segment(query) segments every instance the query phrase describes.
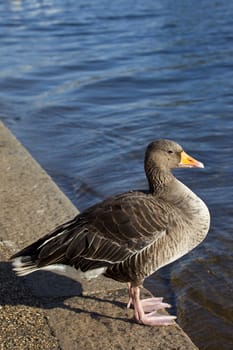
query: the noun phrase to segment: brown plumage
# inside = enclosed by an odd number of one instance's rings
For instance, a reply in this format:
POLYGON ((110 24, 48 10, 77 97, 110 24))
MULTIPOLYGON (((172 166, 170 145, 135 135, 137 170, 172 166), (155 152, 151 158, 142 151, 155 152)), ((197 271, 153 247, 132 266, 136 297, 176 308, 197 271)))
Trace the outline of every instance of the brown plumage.
POLYGON ((204 203, 195 194, 172 175, 171 169, 181 167, 203 167, 203 164, 188 156, 178 144, 169 140, 158 140, 148 145, 145 156, 145 170, 149 185, 149 191, 130 191, 110 198, 89 208, 71 220, 16 254, 12 257, 14 268, 18 275, 23 276, 40 269, 52 271, 74 277, 74 269, 70 270, 67 266, 73 266, 81 277, 93 278, 101 274, 121 282, 128 282, 130 299, 128 305, 133 304, 135 317, 138 322, 149 325, 164 325, 171 324, 175 316, 162 316, 157 313, 158 309, 170 306, 157 298, 141 301, 139 295, 139 287, 145 278, 161 267, 177 259, 188 252, 201 242, 208 232, 210 219, 208 210, 204 203))

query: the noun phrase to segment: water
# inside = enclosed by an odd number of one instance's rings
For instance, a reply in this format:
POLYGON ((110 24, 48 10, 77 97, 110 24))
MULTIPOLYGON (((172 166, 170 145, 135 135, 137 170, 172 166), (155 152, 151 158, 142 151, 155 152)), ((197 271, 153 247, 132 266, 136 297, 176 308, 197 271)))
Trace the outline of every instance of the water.
POLYGON ((159 271, 147 284, 156 293, 165 295, 167 301, 172 302, 180 324, 200 349, 233 349, 232 330, 233 319, 232 306, 232 241, 233 209, 232 204, 233 94, 233 3, 228 1, 188 1, 150 0, 146 2, 139 1, 49 0, 7 0, 0 3, 1 20, 0 25, 0 104, 1 118, 37 159, 70 198, 81 210, 112 194, 146 186, 143 168, 143 156, 146 143, 158 138, 170 138, 179 141, 187 152, 205 163, 205 170, 188 169, 177 172, 177 176, 204 199, 211 211, 212 221, 210 233, 203 244, 181 260, 159 271))

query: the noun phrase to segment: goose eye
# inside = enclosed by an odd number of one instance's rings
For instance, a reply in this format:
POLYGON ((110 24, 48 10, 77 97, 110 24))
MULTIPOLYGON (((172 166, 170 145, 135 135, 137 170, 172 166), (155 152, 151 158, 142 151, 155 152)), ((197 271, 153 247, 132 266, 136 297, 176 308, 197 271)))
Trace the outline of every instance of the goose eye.
POLYGON ((174 152, 172 150, 168 150, 168 154, 173 154, 174 152))

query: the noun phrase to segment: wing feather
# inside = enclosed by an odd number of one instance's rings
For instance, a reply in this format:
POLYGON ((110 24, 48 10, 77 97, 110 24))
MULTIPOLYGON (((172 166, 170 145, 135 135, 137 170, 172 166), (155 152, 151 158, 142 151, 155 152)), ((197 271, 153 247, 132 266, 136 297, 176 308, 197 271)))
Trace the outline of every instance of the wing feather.
POLYGON ((66 252, 66 257, 76 265, 76 260, 81 257, 87 260, 98 261, 104 261, 110 264, 118 263, 137 253, 165 234, 168 224, 168 215, 165 211, 162 204, 150 195, 134 193, 133 192, 118 196, 103 202, 83 213, 83 217, 87 223, 84 235, 86 235, 85 241, 86 245, 82 253, 79 248, 80 240, 84 240, 84 237, 81 238, 79 232, 76 233, 66 252))
POLYGON ((39 268, 54 263, 63 263, 71 265, 84 271, 98 267, 109 266, 126 260, 144 249, 165 234, 168 227, 169 215, 165 209, 162 201, 158 201, 154 196, 140 192, 129 192, 108 199, 88 209, 72 220, 60 226, 52 232, 15 255, 14 257, 21 256, 30 256, 39 268))

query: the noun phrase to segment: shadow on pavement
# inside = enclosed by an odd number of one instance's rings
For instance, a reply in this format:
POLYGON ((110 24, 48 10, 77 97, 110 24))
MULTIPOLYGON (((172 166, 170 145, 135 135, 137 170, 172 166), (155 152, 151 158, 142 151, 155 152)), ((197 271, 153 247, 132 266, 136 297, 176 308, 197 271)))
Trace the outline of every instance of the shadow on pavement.
POLYGON ((25 277, 17 277, 12 269, 12 266, 10 262, 0 262, 0 306, 9 305, 15 306, 20 305, 36 307, 44 309, 49 309, 58 308, 68 310, 80 314, 82 313, 87 314, 96 319, 100 318, 119 319, 126 322, 134 322, 128 318, 114 317, 96 312, 94 307, 90 310, 86 309, 86 304, 103 303, 110 306, 109 304, 122 308, 126 307, 125 303, 116 300, 114 299, 127 294, 126 290, 124 289, 116 291, 109 296, 109 291, 106 295, 106 299, 98 297, 94 295, 89 295, 81 296, 82 290, 81 284, 65 277, 48 272, 40 271, 25 277), (75 296, 75 306, 65 302, 75 296))

